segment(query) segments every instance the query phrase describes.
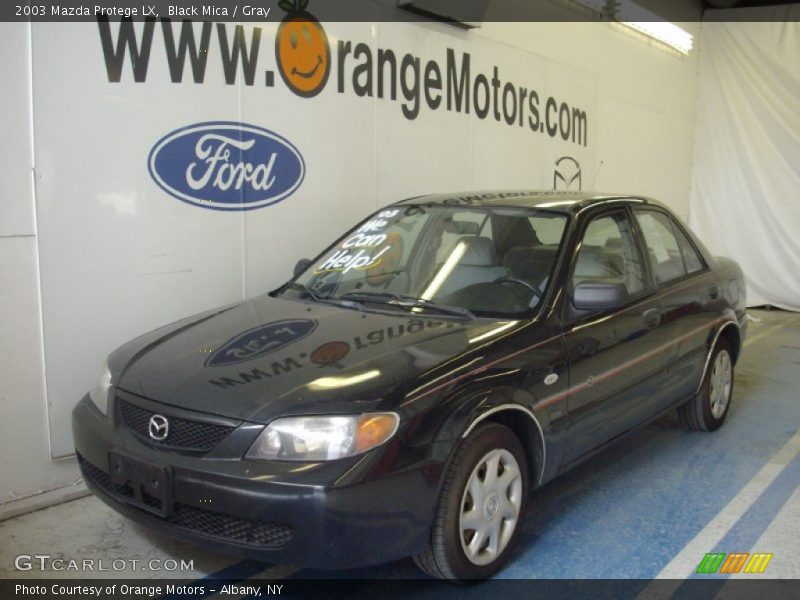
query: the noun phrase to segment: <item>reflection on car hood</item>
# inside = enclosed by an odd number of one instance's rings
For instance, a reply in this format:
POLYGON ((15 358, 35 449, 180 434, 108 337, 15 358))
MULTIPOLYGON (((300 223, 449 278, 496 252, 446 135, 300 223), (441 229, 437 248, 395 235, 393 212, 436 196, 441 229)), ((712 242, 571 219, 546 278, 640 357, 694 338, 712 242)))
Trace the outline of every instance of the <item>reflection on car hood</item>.
POLYGON ((171 405, 234 418, 264 422, 281 415, 372 411, 389 393, 405 386, 413 390, 414 377, 469 349, 471 340, 497 327, 498 322, 484 319, 472 322, 426 316, 361 312, 333 306, 263 296, 193 317, 153 331, 122 346, 110 356, 109 361, 117 387, 171 405))

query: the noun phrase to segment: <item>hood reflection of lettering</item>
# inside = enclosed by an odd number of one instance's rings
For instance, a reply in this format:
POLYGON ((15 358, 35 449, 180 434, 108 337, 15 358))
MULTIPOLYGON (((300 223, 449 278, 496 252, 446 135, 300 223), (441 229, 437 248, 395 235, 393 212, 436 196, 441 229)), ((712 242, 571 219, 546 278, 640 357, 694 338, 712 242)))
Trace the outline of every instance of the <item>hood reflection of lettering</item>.
MULTIPOLYGON (((436 338, 428 337, 431 331, 439 329, 460 331, 461 327, 455 323, 442 321, 413 319, 405 323, 355 334, 351 343, 341 340, 323 343, 308 356, 305 352, 276 359, 269 365, 264 365, 260 368, 243 370, 235 377, 227 376, 209 380, 208 383, 222 389, 233 388, 283 375, 309 366, 308 360, 318 368, 332 368, 344 369, 354 364, 358 364, 359 360, 349 365, 338 363, 346 357, 350 357, 363 351, 370 352, 374 355, 377 347, 391 341, 421 334, 431 342, 436 338)), ((405 345, 397 350, 410 353, 409 345, 405 345)), ((436 356, 434 363, 443 360, 444 356, 436 356)), ((422 351, 416 350, 417 355, 422 351)))
POLYGON ((205 363, 206 367, 235 364, 251 360, 282 349, 312 333, 317 328, 317 321, 309 319, 295 319, 278 321, 259 326, 244 332, 231 339, 213 353, 205 363))

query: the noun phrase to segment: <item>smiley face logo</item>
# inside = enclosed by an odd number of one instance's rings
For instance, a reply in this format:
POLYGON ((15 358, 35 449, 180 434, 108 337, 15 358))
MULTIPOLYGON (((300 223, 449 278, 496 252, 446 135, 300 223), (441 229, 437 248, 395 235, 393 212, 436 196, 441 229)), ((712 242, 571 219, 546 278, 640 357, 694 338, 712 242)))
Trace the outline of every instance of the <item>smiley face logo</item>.
POLYGON ((385 284, 393 277, 399 273, 398 268, 402 260, 404 252, 404 242, 402 237, 396 232, 392 232, 387 235, 386 239, 381 246, 375 249, 375 255, 380 255, 380 259, 374 264, 367 269, 366 277, 366 281, 370 286, 375 287, 385 284))
POLYGON ((288 13, 277 30, 275 46, 278 69, 285 83, 295 94, 305 97, 314 97, 325 87, 330 71, 331 53, 327 35, 321 24, 305 10, 309 0, 281 0, 279 6, 288 13))

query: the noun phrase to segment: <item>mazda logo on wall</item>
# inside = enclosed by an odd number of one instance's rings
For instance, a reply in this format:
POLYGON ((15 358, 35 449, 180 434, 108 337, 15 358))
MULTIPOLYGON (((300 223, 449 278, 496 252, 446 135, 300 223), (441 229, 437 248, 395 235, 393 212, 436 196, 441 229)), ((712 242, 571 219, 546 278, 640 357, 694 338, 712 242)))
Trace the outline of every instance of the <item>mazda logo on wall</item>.
POLYGON ((564 156, 556 160, 553 181, 553 189, 567 191, 582 191, 582 180, 581 167, 579 163, 575 158, 568 156, 564 156))
POLYGON ((168 437, 169 431, 169 422, 167 418, 158 414, 153 414, 149 421, 148 430, 150 438, 156 441, 163 441, 168 437))

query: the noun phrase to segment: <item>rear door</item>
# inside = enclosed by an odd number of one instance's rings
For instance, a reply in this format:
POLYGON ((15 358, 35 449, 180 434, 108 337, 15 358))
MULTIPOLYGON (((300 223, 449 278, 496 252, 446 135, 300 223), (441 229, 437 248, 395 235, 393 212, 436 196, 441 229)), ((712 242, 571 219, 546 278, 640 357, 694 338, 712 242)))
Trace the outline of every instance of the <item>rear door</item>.
POLYGON ((662 383, 664 362, 659 350, 664 342, 664 331, 661 325, 661 307, 652 286, 629 210, 623 207, 596 213, 586 225, 573 258, 564 313, 564 330, 569 362, 570 383, 568 400, 569 442, 564 461, 568 464, 630 429, 653 413, 652 398, 662 383), (626 302, 618 309, 589 312, 578 311, 572 302, 572 292, 579 282, 593 280, 611 280, 624 283, 629 293, 626 302))
POLYGON ((696 390, 699 384, 707 353, 707 341, 716 318, 715 304, 719 302, 720 292, 716 278, 704 262, 702 257, 677 221, 660 209, 647 207, 634 209, 635 223, 645 244, 649 267, 658 290, 663 313, 663 326, 667 342, 663 352, 665 367, 665 381, 656 401, 659 408, 663 409, 685 398, 696 390))

